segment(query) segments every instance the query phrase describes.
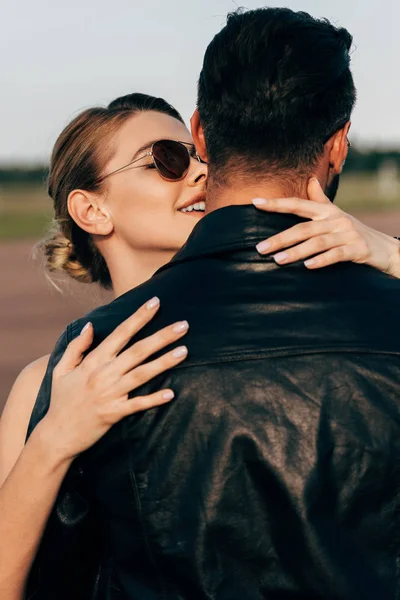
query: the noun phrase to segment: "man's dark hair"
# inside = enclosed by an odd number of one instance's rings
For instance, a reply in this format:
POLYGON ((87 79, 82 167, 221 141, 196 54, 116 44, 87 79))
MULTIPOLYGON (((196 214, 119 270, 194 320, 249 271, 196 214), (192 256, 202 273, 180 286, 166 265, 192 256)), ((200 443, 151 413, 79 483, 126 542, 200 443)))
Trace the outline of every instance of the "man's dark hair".
POLYGON ((264 167, 270 173, 275 170, 300 171, 308 172, 322 153, 324 144, 330 136, 348 121, 355 102, 356 92, 349 66, 352 37, 346 29, 335 27, 326 20, 316 19, 304 12, 297 12, 284 8, 263 8, 246 12, 238 11, 228 15, 226 26, 217 34, 207 48, 198 86, 198 108, 204 132, 211 171, 222 177, 225 169, 247 172, 264 167))

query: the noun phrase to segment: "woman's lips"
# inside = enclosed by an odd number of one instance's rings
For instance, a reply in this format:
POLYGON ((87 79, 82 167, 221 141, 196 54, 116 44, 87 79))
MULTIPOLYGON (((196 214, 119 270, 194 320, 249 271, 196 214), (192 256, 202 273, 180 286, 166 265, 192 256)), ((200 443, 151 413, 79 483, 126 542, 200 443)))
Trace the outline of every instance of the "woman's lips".
POLYGON ((205 206, 206 196, 204 192, 200 192, 194 196, 190 199, 189 199, 178 207, 177 208, 178 211, 182 211, 183 209, 187 208, 196 204, 203 203, 205 206))

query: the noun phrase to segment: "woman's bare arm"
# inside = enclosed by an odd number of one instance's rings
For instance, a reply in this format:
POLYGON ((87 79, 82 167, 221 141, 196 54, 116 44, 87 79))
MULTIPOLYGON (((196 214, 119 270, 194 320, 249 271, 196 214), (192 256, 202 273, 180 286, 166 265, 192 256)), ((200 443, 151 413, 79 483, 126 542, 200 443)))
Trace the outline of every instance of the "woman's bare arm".
POLYGON ((22 600, 27 577, 60 486, 74 458, 93 444, 109 430, 112 425, 127 415, 169 402, 173 396, 172 390, 162 390, 149 396, 129 398, 129 393, 161 373, 182 362, 186 357, 187 351, 185 347, 173 350, 154 360, 145 363, 149 357, 185 335, 188 325, 184 322, 168 327, 122 351, 134 334, 153 318, 159 305, 153 302, 139 309, 94 350, 84 357, 93 340, 93 327, 89 327, 69 345, 62 359, 54 370, 50 410, 32 433, 24 447, 24 441, 30 415, 43 374, 46 358, 29 366, 19 377, 12 390, 0 424, 1 445, 0 466, 2 481, 0 491, 0 600, 22 600))
POLYGON ((0 420, 0 488, 11 471, 24 447, 29 420, 44 376, 48 365, 49 354, 31 363, 20 373, 13 386, 10 393, 0 420))
POLYGON ((48 357, 44 357, 25 368, 18 377, 11 391, 0 422, 0 585, 0 597, 5 600, 22 600, 25 582, 49 514, 59 488, 71 461, 55 461, 41 437, 39 427, 35 430, 25 446, 25 438, 29 420, 48 362, 48 357))

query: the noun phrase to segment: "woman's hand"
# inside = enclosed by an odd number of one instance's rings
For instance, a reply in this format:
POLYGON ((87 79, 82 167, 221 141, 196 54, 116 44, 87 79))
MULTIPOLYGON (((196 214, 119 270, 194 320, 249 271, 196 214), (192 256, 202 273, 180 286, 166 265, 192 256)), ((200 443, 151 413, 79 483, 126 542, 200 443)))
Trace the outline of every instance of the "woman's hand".
POLYGON ((93 327, 89 322, 84 328, 79 336, 70 343, 63 357, 54 370, 50 408, 47 414, 39 425, 41 438, 45 440, 50 452, 55 452, 58 459, 71 460, 98 441, 113 425, 124 417, 169 402, 174 396, 173 390, 164 389, 147 396, 128 398, 129 393, 158 375, 182 362, 187 357, 187 348, 182 346, 173 350, 150 362, 143 363, 154 354, 185 335, 188 329, 187 321, 176 323, 138 342, 121 352, 134 335, 144 327, 155 315, 159 307, 159 299, 155 297, 124 322, 97 347, 83 358, 84 353, 89 349, 93 341, 93 327))
POLYGON ((262 254, 271 254, 283 249, 287 249, 274 255, 275 261, 281 265, 313 257, 303 263, 309 269, 316 269, 344 261, 366 264, 400 279, 400 242, 394 238, 368 227, 330 202, 324 194, 318 181, 314 177, 308 184, 308 200, 296 198, 267 199, 258 198, 252 201, 258 209, 268 212, 291 213, 310 220, 296 225, 258 244, 256 249, 262 254))

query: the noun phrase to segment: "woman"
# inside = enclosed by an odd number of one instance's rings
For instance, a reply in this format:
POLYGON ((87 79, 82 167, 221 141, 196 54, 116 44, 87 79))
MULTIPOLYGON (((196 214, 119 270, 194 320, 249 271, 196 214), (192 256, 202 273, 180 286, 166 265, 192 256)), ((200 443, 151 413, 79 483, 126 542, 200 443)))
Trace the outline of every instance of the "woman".
MULTIPOLYGON (((116 297, 146 280, 183 245, 204 210, 207 167, 197 159, 190 135, 178 113, 163 100, 137 94, 115 100, 105 109, 89 109, 76 118, 62 133, 56 143, 51 160, 49 192, 53 199, 58 230, 44 244, 49 270, 62 270, 80 281, 96 281, 105 287, 112 287, 116 297)), ((187 353, 186 346, 181 346, 150 362, 145 362, 153 354, 183 337, 189 328, 186 322, 179 322, 125 350, 128 340, 154 317, 159 307, 159 299, 153 298, 94 350, 85 356, 93 340, 93 328, 89 324, 71 344, 54 373, 50 410, 24 445, 28 421, 48 360, 45 356, 26 368, 18 378, 9 397, 0 426, 0 590, 2 600, 22 599, 25 582, 49 514, 61 483, 74 458, 93 444, 124 416, 171 401, 174 390, 163 390, 149 397, 128 399, 128 393, 153 377, 183 361, 187 353)), ((335 207, 326 199, 315 179, 309 187, 310 200, 293 199, 255 203, 260 209, 294 213, 312 219, 258 245, 259 252, 274 252, 288 246, 293 246, 284 256, 275 255, 275 261, 282 263, 314 256, 307 268, 317 268, 343 260, 364 262, 393 274, 400 273, 399 243, 389 237, 370 230, 335 207)))

